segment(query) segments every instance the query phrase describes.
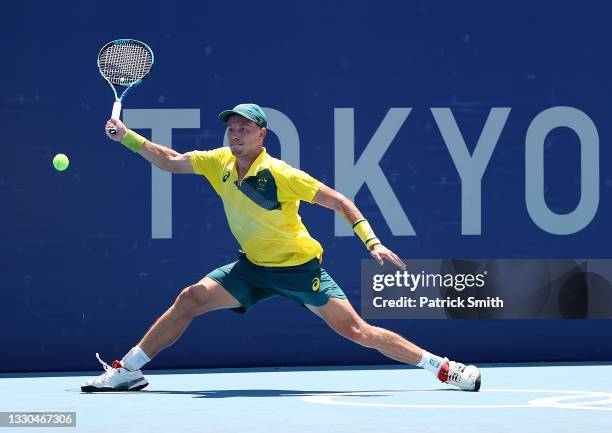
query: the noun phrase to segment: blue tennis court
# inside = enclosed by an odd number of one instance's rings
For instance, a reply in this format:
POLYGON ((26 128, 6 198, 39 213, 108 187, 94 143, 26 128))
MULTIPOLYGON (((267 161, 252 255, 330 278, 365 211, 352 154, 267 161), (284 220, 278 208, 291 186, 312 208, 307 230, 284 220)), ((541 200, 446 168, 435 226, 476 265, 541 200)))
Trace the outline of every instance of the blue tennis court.
POLYGON ((290 368, 168 371, 155 371, 148 374, 149 387, 139 392, 85 394, 80 391, 81 382, 95 372, 66 375, 41 374, 19 375, 4 374, 0 380, 1 396, 0 405, 3 411, 73 411, 77 413, 77 428, 59 428, 54 431, 102 432, 117 431, 142 432, 192 432, 199 431, 222 432, 403 432, 407 431, 436 432, 446 429, 475 432, 504 432, 527 431, 535 433, 567 431, 600 432, 612 425, 612 388, 608 379, 612 374, 612 365, 540 364, 536 365, 503 366, 483 365, 483 387, 479 393, 462 392, 435 382, 428 373, 412 368, 374 367, 297 369, 290 368))

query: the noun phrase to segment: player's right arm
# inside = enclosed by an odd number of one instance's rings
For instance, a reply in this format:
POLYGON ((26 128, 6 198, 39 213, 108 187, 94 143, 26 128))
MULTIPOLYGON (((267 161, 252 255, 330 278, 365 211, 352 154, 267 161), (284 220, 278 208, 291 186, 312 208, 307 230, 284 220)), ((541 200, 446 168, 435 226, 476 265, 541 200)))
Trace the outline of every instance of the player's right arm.
MULTIPOLYGON (((154 143, 146 139, 137 152, 144 158, 159 168, 166 171, 179 174, 193 174, 194 170, 190 162, 190 152, 182 154, 164 146, 154 143)), ((106 123, 105 130, 108 137, 113 141, 122 142, 129 129, 119 120, 111 119, 106 123), (109 134, 112 128, 116 129, 116 134, 109 134)))

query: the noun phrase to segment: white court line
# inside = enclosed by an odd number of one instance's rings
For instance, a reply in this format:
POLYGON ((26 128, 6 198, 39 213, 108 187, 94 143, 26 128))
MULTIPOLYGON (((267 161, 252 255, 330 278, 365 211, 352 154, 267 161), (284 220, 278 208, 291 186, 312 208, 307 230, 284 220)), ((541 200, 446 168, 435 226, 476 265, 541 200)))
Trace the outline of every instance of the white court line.
MULTIPOLYGON (((523 404, 433 404, 391 403, 377 403, 337 400, 338 397, 346 397, 367 395, 376 396, 376 395, 385 396, 390 392, 375 391, 369 392, 343 392, 301 397, 302 401, 310 403, 347 406, 368 407, 415 408, 479 409, 520 408, 553 408, 566 409, 589 410, 612 411, 612 393, 593 391, 559 390, 531 389, 519 389, 505 388, 503 389, 483 389, 479 392, 514 393, 535 393, 562 394, 555 396, 529 400, 523 404), (570 403, 563 403, 564 400, 582 399, 589 398, 594 400, 570 403), (603 407, 599 405, 610 405, 610 407, 603 407)), ((429 391, 410 391, 411 395, 417 392, 431 392, 429 391)))

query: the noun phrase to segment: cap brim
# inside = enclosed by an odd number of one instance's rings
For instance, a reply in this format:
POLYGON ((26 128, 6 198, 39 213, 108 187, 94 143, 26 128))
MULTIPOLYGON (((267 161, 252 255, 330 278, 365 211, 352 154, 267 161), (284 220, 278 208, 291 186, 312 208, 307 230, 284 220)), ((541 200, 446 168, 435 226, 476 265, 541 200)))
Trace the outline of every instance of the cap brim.
POLYGON ((236 112, 232 110, 225 110, 218 114, 218 119, 226 123, 228 121, 229 117, 235 114, 237 114, 243 116, 241 114, 236 112))
POLYGON ((223 110, 218 116, 218 118, 222 121, 226 123, 232 115, 238 115, 257 124, 258 125, 263 127, 263 125, 261 125, 257 119, 250 116, 246 113, 234 110, 223 110))

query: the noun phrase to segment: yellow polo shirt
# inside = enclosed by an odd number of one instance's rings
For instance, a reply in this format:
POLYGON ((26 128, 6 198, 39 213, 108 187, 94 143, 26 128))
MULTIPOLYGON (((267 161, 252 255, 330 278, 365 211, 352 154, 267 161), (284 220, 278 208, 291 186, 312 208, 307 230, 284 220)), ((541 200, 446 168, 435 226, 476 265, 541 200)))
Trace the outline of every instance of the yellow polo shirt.
POLYGON ((316 257, 321 260, 323 250, 319 242, 310 236, 298 213, 300 199, 311 203, 322 183, 302 171, 292 167, 285 162, 268 155, 264 147, 239 185, 237 178, 236 160, 228 146, 207 151, 193 151, 190 156, 190 161, 195 173, 205 176, 222 200, 229 226, 232 233, 250 261, 258 265, 275 267, 300 265, 316 257))

